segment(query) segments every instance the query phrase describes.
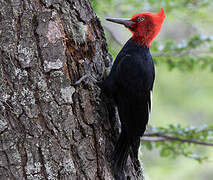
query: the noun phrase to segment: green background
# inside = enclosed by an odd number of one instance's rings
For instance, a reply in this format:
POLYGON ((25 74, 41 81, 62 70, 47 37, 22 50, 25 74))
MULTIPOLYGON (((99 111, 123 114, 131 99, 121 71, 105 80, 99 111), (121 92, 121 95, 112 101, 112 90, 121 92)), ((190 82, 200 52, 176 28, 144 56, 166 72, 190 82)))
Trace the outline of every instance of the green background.
MULTIPOLYGON (((109 49, 114 59, 122 46, 131 36, 127 29, 121 26, 106 22, 104 18, 109 17, 130 17, 136 13, 148 11, 156 13, 159 12, 161 7, 165 10, 166 18, 161 32, 150 49, 156 64, 156 76, 153 94, 153 106, 149 125, 156 127, 161 126, 167 128, 169 124, 175 125, 179 124, 184 127, 198 128, 203 126, 212 127, 213 123, 213 75, 212 71, 213 67, 213 46, 212 42, 213 38, 213 1, 209 0, 200 1, 198 0, 157 0, 149 0, 145 1, 139 0, 92 0, 92 4, 105 29, 109 49)), ((140 156, 145 172, 146 180, 213 180, 213 147, 195 146, 192 145, 189 147, 193 153, 199 156, 205 156, 208 158, 201 163, 192 158, 188 158, 181 155, 176 157, 172 156, 164 157, 160 157, 160 149, 153 147, 151 151, 142 145, 141 147, 140 156)))

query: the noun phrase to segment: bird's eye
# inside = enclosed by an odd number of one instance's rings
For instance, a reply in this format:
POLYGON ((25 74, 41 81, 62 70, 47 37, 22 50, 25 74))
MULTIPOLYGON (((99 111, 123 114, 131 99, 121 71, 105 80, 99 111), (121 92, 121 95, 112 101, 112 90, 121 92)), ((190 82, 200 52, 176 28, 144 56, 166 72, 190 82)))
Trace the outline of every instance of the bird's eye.
POLYGON ((138 17, 137 21, 140 22, 145 20, 145 17, 138 17))

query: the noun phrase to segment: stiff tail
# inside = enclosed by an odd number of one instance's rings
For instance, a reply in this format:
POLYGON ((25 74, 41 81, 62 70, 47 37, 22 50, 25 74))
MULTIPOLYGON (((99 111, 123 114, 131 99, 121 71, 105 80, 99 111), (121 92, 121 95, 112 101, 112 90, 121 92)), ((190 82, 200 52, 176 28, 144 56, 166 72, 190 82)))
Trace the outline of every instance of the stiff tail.
POLYGON ((139 136, 135 137, 135 138, 131 146, 130 156, 133 161, 132 160, 136 173, 137 177, 141 177, 142 171, 140 162, 138 158, 138 153, 140 145, 140 136, 139 136))
POLYGON ((115 179, 117 180, 123 179, 124 173, 123 171, 126 164, 130 148, 130 143, 125 132, 123 131, 122 131, 119 137, 117 144, 116 144, 113 156, 114 164, 114 172, 116 177, 120 177, 118 178, 115 179))

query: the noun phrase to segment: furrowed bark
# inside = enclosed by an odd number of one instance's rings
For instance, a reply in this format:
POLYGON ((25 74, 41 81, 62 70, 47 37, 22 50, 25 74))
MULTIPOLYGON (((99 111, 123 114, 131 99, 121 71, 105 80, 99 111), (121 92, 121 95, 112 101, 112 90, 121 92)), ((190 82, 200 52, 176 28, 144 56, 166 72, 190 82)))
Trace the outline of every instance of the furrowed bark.
MULTIPOLYGON (((111 63, 110 56, 107 50, 103 29, 88 0, 16 0, 6 1, 0 0, 0 15, 0 179, 25 179, 29 180, 44 179, 50 180, 55 179, 70 179, 74 180, 95 179, 113 180, 111 155, 118 135, 118 122, 114 107, 104 96, 100 95, 100 90, 93 81, 88 78, 75 86, 71 85, 85 74, 89 74, 99 80, 111 63)), ((133 163, 130 157, 126 173, 132 179, 136 179, 136 173, 133 163)))

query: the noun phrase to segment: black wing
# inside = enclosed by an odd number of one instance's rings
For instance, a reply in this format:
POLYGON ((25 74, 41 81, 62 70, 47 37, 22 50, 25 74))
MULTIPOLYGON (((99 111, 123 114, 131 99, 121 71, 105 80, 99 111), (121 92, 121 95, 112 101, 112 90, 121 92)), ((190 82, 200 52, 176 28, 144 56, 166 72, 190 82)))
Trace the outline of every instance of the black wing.
POLYGON ((116 85, 118 88, 116 99, 118 106, 119 114, 122 124, 123 128, 127 129, 129 133, 135 136, 142 136, 144 132, 149 118, 149 114, 151 107, 151 92, 153 84, 154 78, 154 69, 153 65, 152 60, 146 60, 134 57, 130 55, 126 55, 120 62, 117 67, 116 76, 116 85))

